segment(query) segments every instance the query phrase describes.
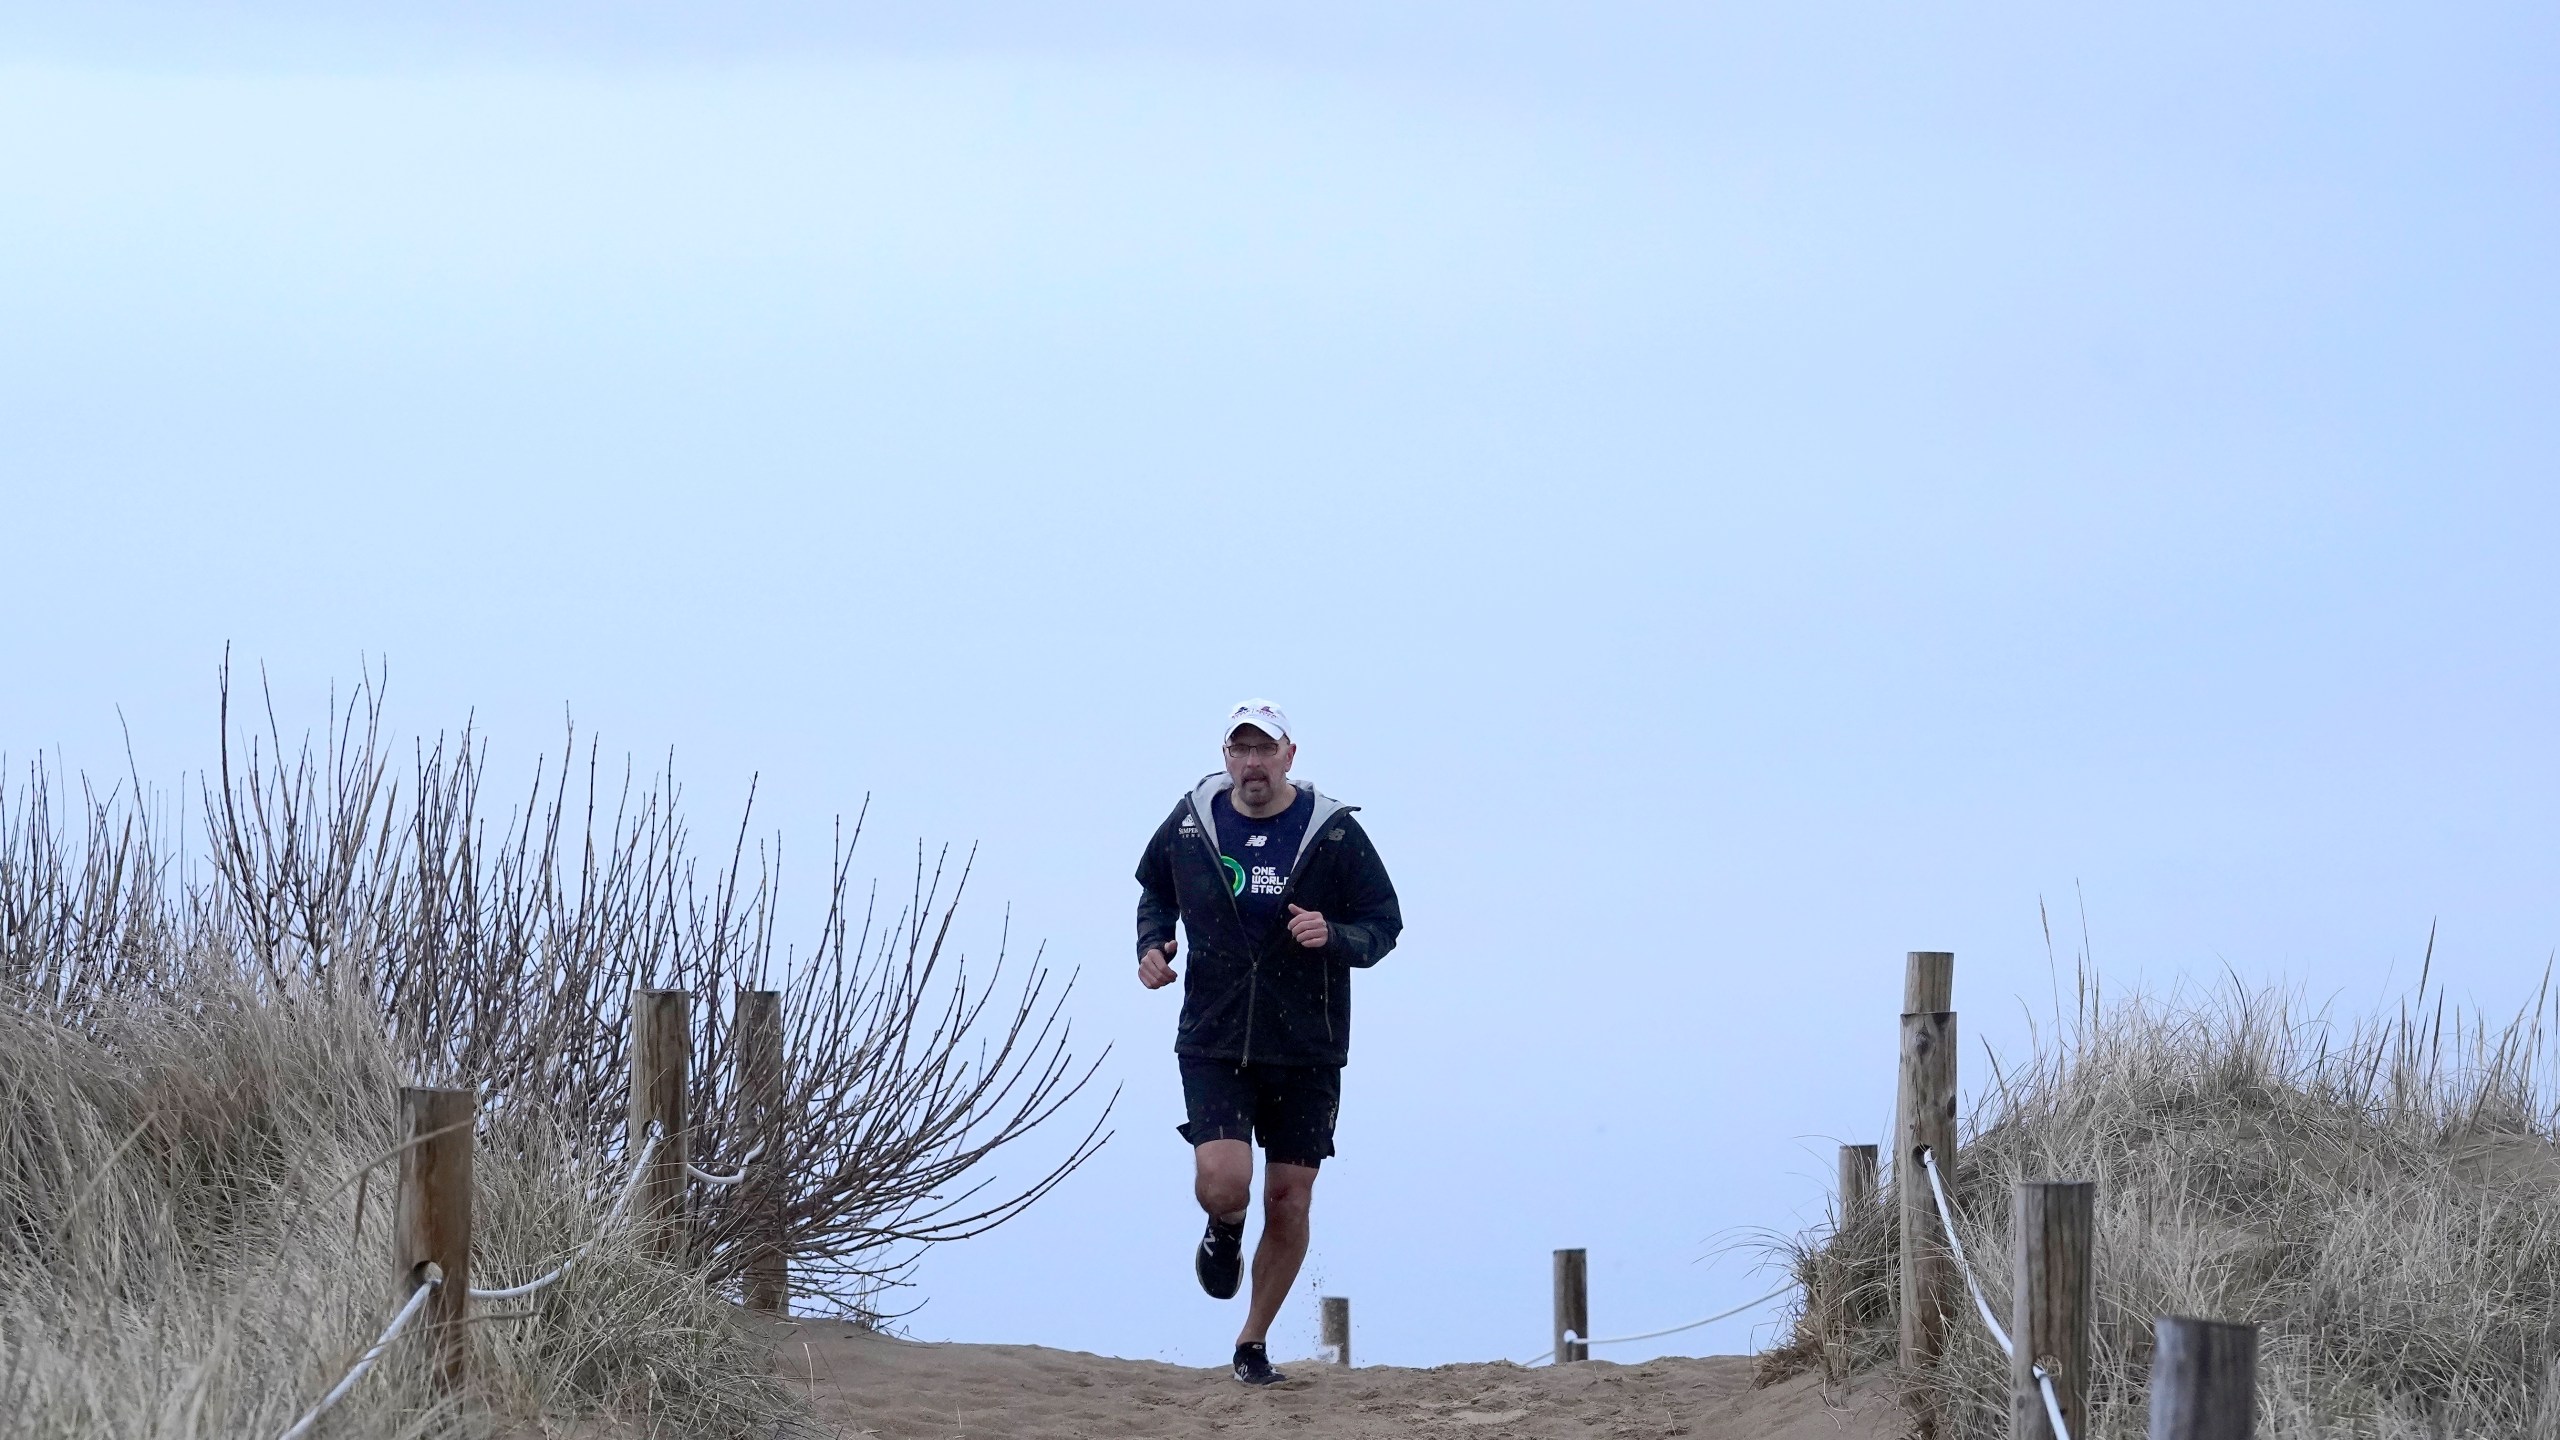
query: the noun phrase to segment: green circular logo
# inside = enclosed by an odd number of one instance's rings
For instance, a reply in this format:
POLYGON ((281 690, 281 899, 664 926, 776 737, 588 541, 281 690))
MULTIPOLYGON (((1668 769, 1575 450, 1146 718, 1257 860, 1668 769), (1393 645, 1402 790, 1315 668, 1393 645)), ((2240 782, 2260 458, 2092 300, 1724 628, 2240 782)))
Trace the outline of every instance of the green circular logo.
POLYGON ((1246 874, 1244 868, 1232 857, 1221 855, 1220 858, 1230 886, 1231 896, 1240 896, 1244 891, 1246 883, 1246 874))

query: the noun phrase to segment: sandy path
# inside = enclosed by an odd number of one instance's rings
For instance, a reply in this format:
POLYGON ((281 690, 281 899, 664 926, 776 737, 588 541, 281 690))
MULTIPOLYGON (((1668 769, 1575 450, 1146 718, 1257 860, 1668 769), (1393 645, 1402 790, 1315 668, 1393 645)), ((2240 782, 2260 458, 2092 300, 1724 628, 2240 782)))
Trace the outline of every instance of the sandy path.
POLYGON ((782 1369, 810 1393, 823 1424, 840 1436, 901 1440, 1121 1440, 1125 1437, 1293 1435, 1315 1440, 1427 1437, 1647 1440, 1681 1435, 1707 1440, 1894 1440, 1903 1433, 1899 1411, 1872 1390, 1831 1408, 1813 1375, 1755 1392, 1747 1358, 1666 1359, 1625 1366, 1602 1361, 1531 1370, 1505 1363, 1343 1370, 1304 1361, 1285 1366, 1293 1381, 1270 1391, 1247 1390, 1219 1372, 1025 1346, 921 1344, 882 1337, 838 1322, 811 1320, 792 1324, 777 1336, 782 1369))

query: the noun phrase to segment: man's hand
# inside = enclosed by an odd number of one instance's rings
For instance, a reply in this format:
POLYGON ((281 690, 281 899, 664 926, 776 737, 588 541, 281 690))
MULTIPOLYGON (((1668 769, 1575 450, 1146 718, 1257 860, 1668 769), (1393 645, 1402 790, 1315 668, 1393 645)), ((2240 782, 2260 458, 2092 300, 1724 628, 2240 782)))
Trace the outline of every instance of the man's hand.
POLYGON ((1292 904, 1289 908, 1288 930, 1297 943, 1305 948, 1322 948, 1329 940, 1329 926, 1321 913, 1292 904))
POLYGON ((1180 977, 1170 964, 1178 949, 1178 941, 1170 939, 1159 944, 1141 949, 1138 959, 1138 977, 1142 985, 1149 989, 1158 989, 1170 984, 1180 977))

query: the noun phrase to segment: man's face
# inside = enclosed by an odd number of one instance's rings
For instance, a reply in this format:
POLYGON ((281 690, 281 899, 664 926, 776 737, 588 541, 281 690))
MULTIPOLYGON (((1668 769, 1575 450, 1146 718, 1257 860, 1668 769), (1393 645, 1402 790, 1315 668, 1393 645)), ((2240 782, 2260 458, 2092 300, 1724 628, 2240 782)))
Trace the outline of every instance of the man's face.
POLYGON ((1267 805, 1285 780, 1294 757, 1294 744, 1276 740, 1258 726, 1240 725, 1230 735, 1223 749, 1226 770, 1233 784, 1234 798, 1249 806, 1267 805))

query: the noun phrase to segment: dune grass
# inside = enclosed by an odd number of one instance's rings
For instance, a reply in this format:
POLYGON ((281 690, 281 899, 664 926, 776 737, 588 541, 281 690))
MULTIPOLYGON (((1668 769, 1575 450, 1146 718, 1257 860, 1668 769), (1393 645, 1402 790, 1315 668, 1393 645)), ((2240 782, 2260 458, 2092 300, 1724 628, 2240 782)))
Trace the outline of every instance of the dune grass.
MULTIPOLYGON (((2011 1189, 2022 1178, 2097 1181, 2094 1366, 2089 1437, 2144 1434, 2152 1319, 2166 1313, 2260 1324, 2261 1436, 2560 1436, 2560 1127, 2555 1127, 2550 988, 2521 1014, 2498 1020, 2453 1012, 2420 981, 2418 998, 2394 1016, 2347 1023, 2285 991, 2224 990, 2102 1000, 2085 982, 2079 1007, 2025 1064, 1994 1071, 1965 1130, 1952 1191, 1962 1238, 1994 1307, 2008 1309, 2011 1189)), ((1896 1207, 1889 1202, 1791 1248, 1808 1299, 1793 1340, 1764 1363, 1765 1375, 1822 1365, 1836 1378, 1889 1375, 1896 1344, 1896 1207)), ((2007 1365, 1968 1308, 1951 1323, 1951 1353, 1926 1382, 1943 1398, 1958 1436, 2007 1435, 2007 1365)))
MULTIPOLYGON (((0 1006, 0 1168, 0 1288, 0 1413, 12 1438, 275 1436, 327 1389, 380 1329, 399 1297, 389 1258, 390 1166, 400 1076, 376 1013, 322 997, 283 1003, 242 983, 121 999, 75 1028, 21 1006, 0 1006)), ((611 1416, 628 1434, 747 1435, 786 1429, 797 1412, 760 1339, 697 1277, 656 1264, 607 1238, 571 1278, 539 1301, 477 1307, 477 1387, 460 1405, 437 1399, 418 1368, 423 1349, 405 1341, 323 1422, 323 1437, 534 1433, 570 1417, 611 1416)), ((617 1178, 584 1163, 569 1137, 527 1110, 494 1122, 479 1151, 476 1248, 484 1285, 536 1272, 597 1229, 617 1178)))

